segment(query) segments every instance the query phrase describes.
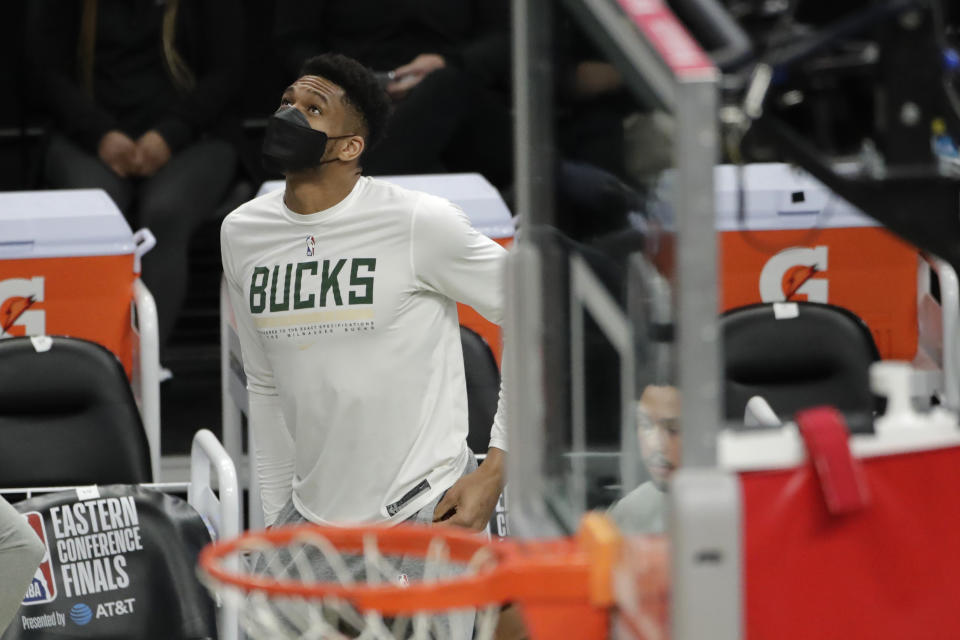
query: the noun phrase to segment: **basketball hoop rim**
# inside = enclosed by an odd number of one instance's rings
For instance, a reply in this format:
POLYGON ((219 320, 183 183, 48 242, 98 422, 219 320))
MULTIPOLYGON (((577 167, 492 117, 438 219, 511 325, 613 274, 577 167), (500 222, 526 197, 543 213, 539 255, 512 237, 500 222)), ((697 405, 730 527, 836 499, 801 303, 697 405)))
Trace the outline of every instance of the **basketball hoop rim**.
POLYGON ((345 527, 326 527, 309 523, 246 533, 231 540, 211 543, 201 551, 198 561, 202 578, 218 587, 231 587, 246 593, 263 593, 270 597, 287 597, 311 599, 335 598, 349 602, 359 610, 376 610, 386 615, 399 615, 464 608, 473 608, 507 602, 561 601, 602 603, 597 600, 594 558, 576 539, 522 541, 508 540, 493 541, 483 535, 448 526, 409 524, 391 527, 380 525, 345 527), (376 535, 379 552, 384 555, 425 555, 431 541, 440 538, 447 544, 450 561, 466 564, 479 551, 488 550, 494 566, 481 568, 477 574, 405 585, 360 583, 345 585, 335 582, 307 582, 250 575, 227 569, 221 561, 232 553, 281 546, 318 536, 324 538, 340 553, 362 553, 364 537, 376 535))
POLYGON ((498 600, 495 590, 497 582, 494 570, 482 569, 478 574, 404 586, 389 584, 372 585, 361 583, 346 585, 335 582, 308 582, 249 575, 226 569, 220 560, 235 552, 282 546, 298 541, 308 542, 318 536, 326 539, 341 553, 363 553, 364 537, 376 535, 379 552, 384 555, 426 555, 426 550, 432 540, 439 538, 446 542, 450 561, 466 564, 478 551, 487 550, 498 567, 509 554, 506 547, 514 546, 509 542, 493 542, 480 534, 445 526, 406 525, 400 528, 377 525, 349 527, 327 527, 309 523, 246 533, 234 539, 210 544, 201 551, 198 562, 203 573, 216 582, 248 592, 262 592, 269 595, 312 599, 337 598, 349 601, 361 609, 381 608, 392 603, 401 607, 387 606, 394 612, 424 610, 423 602, 434 602, 441 593, 442 609, 471 606, 498 600), (421 605, 413 606, 418 599, 421 605))

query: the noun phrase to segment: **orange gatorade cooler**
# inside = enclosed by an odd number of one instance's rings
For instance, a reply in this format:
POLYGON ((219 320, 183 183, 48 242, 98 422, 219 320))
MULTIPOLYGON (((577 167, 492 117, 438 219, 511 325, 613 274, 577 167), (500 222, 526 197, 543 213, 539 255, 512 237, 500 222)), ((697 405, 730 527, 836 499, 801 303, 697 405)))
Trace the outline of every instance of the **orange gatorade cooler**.
POLYGON ((742 178, 734 166, 718 166, 715 173, 717 227, 720 234, 721 266, 721 306, 723 310, 761 302, 804 301, 827 303, 849 309, 868 325, 882 358, 912 361, 916 353, 918 336, 917 305, 918 251, 838 196, 808 174, 784 164, 759 164, 743 166, 742 178))
POLYGON ((0 338, 29 335, 66 335, 94 341, 111 350, 121 361, 129 378, 132 372, 133 330, 132 306, 134 281, 138 277, 140 257, 154 244, 149 231, 143 230, 134 235, 120 211, 104 191, 96 189, 0 193, 0 338))

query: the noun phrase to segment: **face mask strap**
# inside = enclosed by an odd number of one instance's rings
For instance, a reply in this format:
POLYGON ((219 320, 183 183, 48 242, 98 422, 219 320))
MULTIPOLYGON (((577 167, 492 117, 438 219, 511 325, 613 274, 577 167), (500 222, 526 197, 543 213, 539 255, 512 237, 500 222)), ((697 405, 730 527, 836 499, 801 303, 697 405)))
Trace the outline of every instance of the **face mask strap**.
MULTIPOLYGON (((341 139, 343 138, 352 137, 357 134, 352 133, 350 134, 346 134, 338 136, 327 136, 328 143, 331 140, 341 139)), ((333 159, 325 160, 320 161, 317 166, 321 166, 325 164, 330 163, 337 161, 334 157, 333 159)))

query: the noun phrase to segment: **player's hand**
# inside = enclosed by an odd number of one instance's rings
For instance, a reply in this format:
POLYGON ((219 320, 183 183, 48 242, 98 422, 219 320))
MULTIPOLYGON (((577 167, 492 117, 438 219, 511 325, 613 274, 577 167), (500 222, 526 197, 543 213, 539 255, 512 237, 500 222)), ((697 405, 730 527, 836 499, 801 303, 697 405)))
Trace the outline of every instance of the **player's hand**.
POLYGON ((170 148, 162 136, 156 130, 150 130, 143 134, 136 143, 138 164, 136 174, 141 176, 148 177, 153 175, 168 162, 171 156, 170 148))
POLYGON ((121 177, 126 177, 134 174, 137 162, 137 145, 129 136, 118 130, 110 130, 101 139, 98 146, 98 156, 114 173, 121 177))
POLYGON ((420 54, 410 62, 395 69, 394 78, 386 87, 387 93, 395 100, 401 99, 430 73, 447 65, 444 57, 438 54, 420 54))
POLYGON ((446 493, 435 509, 434 516, 434 523, 459 526, 476 531, 481 531, 486 528, 493 513, 503 487, 505 454, 501 449, 491 448, 488 452, 487 457, 477 470, 460 478, 446 493))

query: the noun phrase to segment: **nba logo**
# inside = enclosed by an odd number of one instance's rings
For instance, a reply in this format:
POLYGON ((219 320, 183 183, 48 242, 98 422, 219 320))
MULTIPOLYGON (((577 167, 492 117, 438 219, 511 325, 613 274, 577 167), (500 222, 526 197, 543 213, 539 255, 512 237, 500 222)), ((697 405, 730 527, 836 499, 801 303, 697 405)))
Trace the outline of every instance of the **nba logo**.
POLYGON ((311 235, 306 237, 306 256, 310 257, 315 255, 315 237, 311 235))
POLYGON ((28 512, 24 514, 31 526, 43 542, 46 549, 43 559, 36 571, 22 602, 23 605, 31 605, 51 602, 56 599, 57 589, 53 574, 48 541, 45 532, 45 528, 42 516, 39 512, 28 512))

